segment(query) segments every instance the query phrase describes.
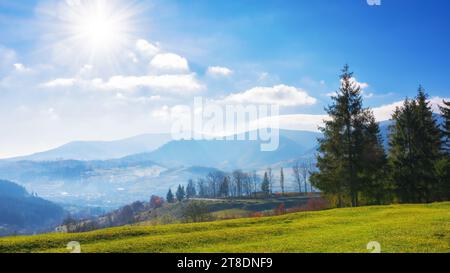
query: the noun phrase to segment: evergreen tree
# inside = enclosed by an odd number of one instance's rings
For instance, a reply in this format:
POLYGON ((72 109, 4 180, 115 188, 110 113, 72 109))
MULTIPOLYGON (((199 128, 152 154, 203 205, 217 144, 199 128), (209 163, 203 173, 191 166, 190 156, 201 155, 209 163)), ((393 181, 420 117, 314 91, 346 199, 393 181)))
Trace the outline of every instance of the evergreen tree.
POLYGON ((441 159, 437 162, 436 167, 436 171, 438 176, 439 182, 439 190, 440 196, 439 200, 444 201, 450 201, 450 101, 443 101, 444 106, 440 107, 441 113, 443 117, 442 132, 442 147, 443 155, 441 159))
POLYGON ((319 142, 319 153, 317 159, 318 172, 313 173, 310 179, 312 184, 325 193, 337 196, 339 206, 344 206, 344 199, 349 198, 351 206, 358 206, 360 195, 367 194, 370 185, 376 184, 381 175, 378 174, 381 170, 370 167, 373 160, 382 162, 384 154, 381 143, 378 126, 374 120, 373 113, 369 110, 362 107, 361 87, 355 81, 347 64, 341 74, 341 87, 333 98, 333 103, 326 110, 330 117, 321 130, 324 136, 319 142))
POLYGON ((285 193, 284 175, 283 168, 281 168, 280 175, 280 185, 282 192, 283 197, 285 193))
POLYGON ((441 113, 443 117, 444 120, 442 126, 442 133, 443 139, 442 148, 445 153, 450 156, 450 101, 443 101, 444 105, 440 107, 441 113))
POLYGON ((174 203, 175 199, 174 201, 174 196, 171 190, 170 188, 166 196, 166 199, 168 203, 174 203))
POLYGON ((418 92, 417 98, 419 129, 418 135, 419 137, 420 151, 420 173, 421 185, 423 189, 423 202, 431 202, 438 199, 440 194, 439 189, 439 183, 435 167, 436 162, 442 157, 441 148, 442 143, 441 136, 441 132, 438 124, 435 118, 427 95, 424 89, 420 85, 418 92))
POLYGON ((186 188, 186 198, 189 199, 196 196, 196 189, 194 183, 192 179, 190 179, 186 188))
POLYGON ((394 123, 390 129, 390 142, 389 161, 391 168, 391 175, 396 188, 396 192, 401 202, 417 203, 424 202, 430 202, 438 197, 439 193, 439 181, 436 169, 436 164, 441 157, 440 151, 441 147, 441 143, 440 132, 435 120, 425 92, 422 87, 419 87, 418 95, 415 100, 406 99, 402 107, 397 109, 394 113, 393 117, 394 123))
POLYGON ((416 101, 407 99, 404 102, 402 107, 396 109, 392 117, 394 124, 390 126, 389 143, 390 148, 389 153, 389 161, 391 169, 391 175, 396 187, 396 193, 401 202, 411 202, 418 201, 419 198, 415 197, 418 186, 415 178, 416 176, 415 161, 417 157, 416 132, 418 130, 417 125, 417 114, 415 110, 417 108, 416 101))
POLYGON ((270 183, 269 181, 267 172, 265 172, 263 180, 261 185, 261 189, 264 194, 264 195, 269 196, 270 194, 270 183))
POLYGON ((184 186, 179 185, 177 190, 176 193, 177 200, 180 202, 184 200, 186 195, 185 196, 185 191, 184 186))
POLYGON ((438 160, 435 167, 438 180, 438 186, 436 200, 432 200, 435 201, 450 201, 450 157, 448 156, 444 156, 439 160, 438 160))

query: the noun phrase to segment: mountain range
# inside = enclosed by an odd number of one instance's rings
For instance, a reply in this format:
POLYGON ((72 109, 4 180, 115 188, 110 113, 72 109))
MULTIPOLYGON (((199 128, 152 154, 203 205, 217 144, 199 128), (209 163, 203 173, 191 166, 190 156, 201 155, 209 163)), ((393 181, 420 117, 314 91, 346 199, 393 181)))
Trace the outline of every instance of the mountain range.
POLYGON ((261 152, 261 141, 243 140, 244 141, 195 140, 167 141, 167 135, 158 135, 153 138, 149 135, 140 136, 121 141, 107 142, 74 142, 52 150, 24 157, 4 160, 0 160, 0 178, 14 181, 39 194, 55 202, 75 204, 81 202, 87 205, 113 208, 131 201, 146 199, 152 194, 164 195, 170 187, 175 187, 179 184, 184 184, 187 180, 205 176, 209 172, 215 170, 231 171, 237 169, 261 171, 272 165, 291 164, 292 160, 298 159, 313 148, 320 134, 312 132, 280 130, 279 150, 271 152, 261 152), (91 153, 90 149, 100 151, 106 147, 111 147, 111 151, 117 151, 116 155, 125 150, 141 151, 137 153, 118 158, 108 159, 102 159, 109 156, 111 152, 104 153, 100 152, 91 153), (140 149, 137 144, 141 141, 146 139, 140 149), (88 157, 92 160, 83 160, 88 157), (126 143, 131 143, 129 148, 126 143))
MULTIPOLYGON (((318 144, 316 140, 322 136, 319 132, 280 130, 279 147, 275 152, 261 152, 261 141, 243 140, 224 141, 220 140, 171 140, 170 134, 147 134, 121 140, 106 142, 92 141, 72 142, 52 150, 22 157, 0 160, 0 178, 13 181, 49 200, 65 204, 84 204, 88 206, 99 206, 103 208, 115 208, 133 201, 146 199, 153 194, 164 195, 169 188, 175 189, 179 184, 185 184, 187 180, 203 177, 209 172, 216 170, 230 172, 236 169, 247 171, 255 171, 262 175, 268 166, 276 170, 275 179, 278 174, 278 169, 282 167, 289 169, 296 160, 315 159, 318 144)), ((386 149, 388 145, 387 137, 391 121, 382 121, 380 125, 380 130, 386 149)), ((286 188, 295 187, 290 170, 285 170, 286 188)), ((442 118, 437 116, 438 121, 442 118)))
POLYGON ((162 146, 171 140, 170 134, 144 134, 124 139, 112 141, 75 141, 47 151, 41 152, 26 156, 11 158, 7 160, 12 161, 22 161, 26 160, 35 161, 75 160, 104 160, 124 157, 133 154, 152 151, 162 146))

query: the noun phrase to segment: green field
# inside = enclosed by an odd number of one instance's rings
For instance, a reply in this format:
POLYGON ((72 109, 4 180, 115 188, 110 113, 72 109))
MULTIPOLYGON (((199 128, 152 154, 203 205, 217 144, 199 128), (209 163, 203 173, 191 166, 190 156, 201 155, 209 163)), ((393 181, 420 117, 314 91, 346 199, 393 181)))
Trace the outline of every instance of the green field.
POLYGON ((368 252, 366 246, 369 241, 376 241, 380 243, 382 252, 450 252, 450 203, 437 203, 426 205, 398 205, 341 209, 313 212, 305 212, 273 217, 231 220, 206 223, 153 226, 131 226, 107 229, 83 234, 51 234, 6 238, 0 239, 0 252, 69 252, 65 247, 69 241, 80 241, 82 252, 211 252, 323 252, 368 252))

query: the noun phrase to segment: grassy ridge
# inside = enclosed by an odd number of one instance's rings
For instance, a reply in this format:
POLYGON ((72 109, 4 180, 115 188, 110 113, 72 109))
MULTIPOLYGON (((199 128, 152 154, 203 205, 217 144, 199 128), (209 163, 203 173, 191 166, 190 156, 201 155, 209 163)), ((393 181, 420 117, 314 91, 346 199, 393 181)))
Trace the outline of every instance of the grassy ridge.
POLYGON ((274 217, 260 218, 253 218, 205 223, 158 226, 131 226, 107 229, 81 234, 51 234, 6 238, 0 239, 0 252, 69 252, 64 248, 69 241, 79 241, 83 252, 364 252, 368 252, 366 246, 369 241, 377 241, 381 244, 382 252, 450 252, 450 203, 437 203, 426 205, 398 205, 354 208, 292 214, 274 217))

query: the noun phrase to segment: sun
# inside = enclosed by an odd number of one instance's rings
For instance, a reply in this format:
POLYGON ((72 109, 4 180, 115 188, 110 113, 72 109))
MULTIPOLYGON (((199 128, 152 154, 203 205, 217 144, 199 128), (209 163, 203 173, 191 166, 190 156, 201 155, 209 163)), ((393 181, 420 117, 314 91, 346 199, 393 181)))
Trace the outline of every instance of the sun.
POLYGON ((67 0, 59 2, 55 13, 50 6, 44 13, 52 18, 49 23, 51 41, 50 46, 54 48, 60 59, 66 58, 75 63, 96 65, 105 67, 115 65, 120 56, 123 55, 127 48, 133 45, 136 40, 138 30, 137 25, 138 16, 142 11, 141 7, 136 5, 137 1, 127 0, 67 0))
POLYGON ((92 48, 107 48, 114 45, 118 41, 122 38, 121 36, 125 34, 120 32, 120 26, 110 18, 104 16, 100 13, 90 18, 83 19, 76 28, 77 30, 76 36, 77 34, 81 39, 86 41, 92 48))
POLYGON ((90 49, 99 52, 104 51, 108 52, 120 46, 127 38, 130 33, 130 22, 125 9, 117 5, 118 2, 107 1, 104 0, 79 1, 72 5, 76 9, 74 14, 72 30, 72 35, 77 38, 78 42, 81 43, 90 49))

